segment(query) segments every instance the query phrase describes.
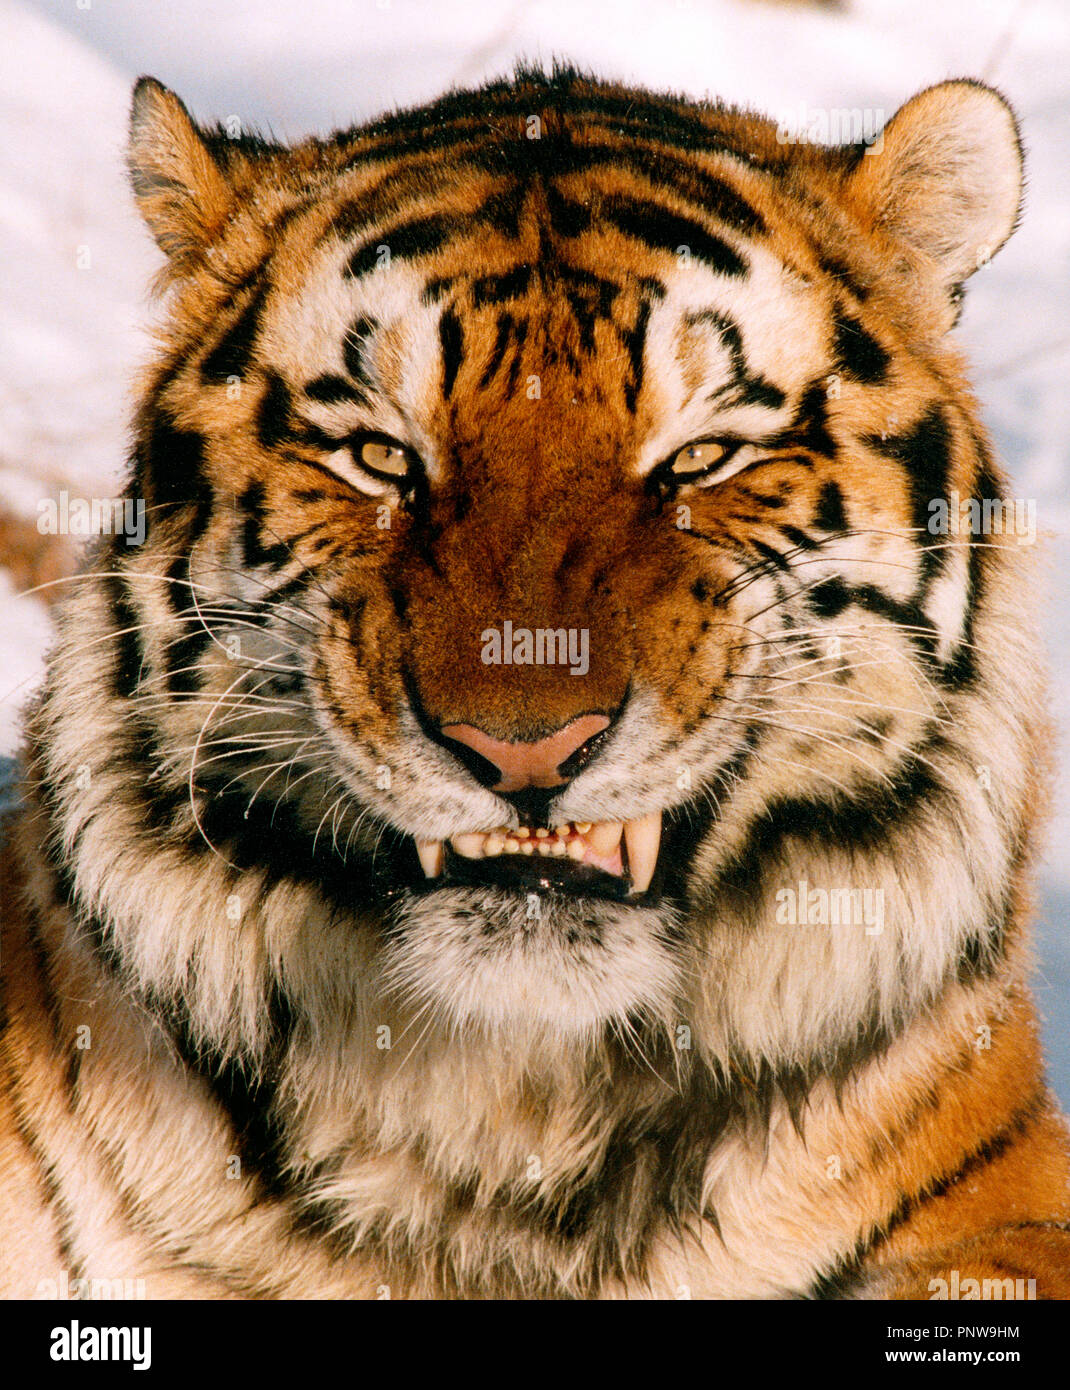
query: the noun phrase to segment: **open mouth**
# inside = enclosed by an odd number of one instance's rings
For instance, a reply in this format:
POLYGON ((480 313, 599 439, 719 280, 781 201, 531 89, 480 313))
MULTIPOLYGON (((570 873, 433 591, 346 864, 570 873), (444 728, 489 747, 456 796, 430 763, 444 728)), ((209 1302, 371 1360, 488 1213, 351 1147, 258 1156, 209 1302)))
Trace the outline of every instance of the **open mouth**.
POLYGON ((657 812, 626 822, 566 823, 552 827, 530 826, 457 835, 446 841, 417 841, 417 850, 425 878, 438 886, 463 884, 507 887, 522 891, 548 891, 622 899, 641 896, 650 890, 658 860, 663 816, 657 812))

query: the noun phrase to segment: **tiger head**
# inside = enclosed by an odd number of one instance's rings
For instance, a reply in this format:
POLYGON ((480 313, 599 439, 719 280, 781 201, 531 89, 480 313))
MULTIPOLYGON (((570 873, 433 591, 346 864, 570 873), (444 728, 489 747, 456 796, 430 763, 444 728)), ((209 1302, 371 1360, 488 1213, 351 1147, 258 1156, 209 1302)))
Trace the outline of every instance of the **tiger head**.
MULTIPOLYGON (((529 1025, 581 1039, 643 1019, 703 1019, 708 1046, 767 1056, 783 1026, 793 1055, 917 1003, 964 961, 985 959, 1026 771, 1017 724, 999 742, 1007 763, 996 791, 977 794, 965 740, 1024 714, 994 700, 987 662, 1013 544, 975 545, 958 525, 933 526, 942 499, 999 499, 999 485, 950 339, 964 282, 1009 236, 1018 214, 1022 168, 1014 118, 998 94, 976 82, 944 82, 907 102, 871 147, 786 142, 774 122, 730 108, 636 93, 561 70, 532 72, 293 149, 194 123, 176 96, 148 78, 136 87, 129 160, 139 207, 166 256, 167 321, 137 417, 132 495, 145 500, 149 539, 136 551, 115 543, 107 610, 125 741, 145 798, 138 825, 158 853, 198 853, 233 876, 261 870, 264 895, 308 883, 365 932, 359 967, 457 1030, 529 1025), (817 938, 775 920, 781 889, 876 886, 875 851, 902 873, 881 876, 885 918, 817 938), (970 883, 948 880, 942 850, 970 835, 970 883), (791 1021, 769 1014, 792 981, 791 1021), (925 917, 942 874, 942 921, 925 917)), ((307 947, 324 979, 357 968, 323 939, 307 947)))

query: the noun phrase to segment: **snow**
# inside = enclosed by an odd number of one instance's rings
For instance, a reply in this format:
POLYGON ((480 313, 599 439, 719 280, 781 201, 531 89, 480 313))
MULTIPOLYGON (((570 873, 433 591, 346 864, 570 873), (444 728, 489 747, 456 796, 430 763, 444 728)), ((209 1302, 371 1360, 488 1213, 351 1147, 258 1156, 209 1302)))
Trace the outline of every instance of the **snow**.
MULTIPOLYGON (((82 496, 105 495, 117 485, 126 451, 126 415, 133 369, 146 352, 147 286, 159 257, 131 210, 121 164, 130 82, 146 70, 173 87, 203 119, 238 118, 284 138, 319 133, 510 70, 514 60, 564 57, 607 76, 750 104, 785 120, 805 108, 848 108, 891 114, 914 90, 945 77, 973 75, 996 83, 1023 118, 1030 188, 1022 227, 1004 250, 971 280, 959 336, 970 356, 986 419, 1014 478, 1016 496, 1036 500, 1052 593, 1046 624, 1056 667, 1054 694, 1063 737, 1070 726, 1070 664, 1061 659, 1070 639, 1070 493, 1066 442, 1070 434, 1070 180, 1066 136, 1070 106, 1070 5, 1058 0, 853 0, 840 10, 732 0, 317 0, 221 4, 216 0, 172 0, 164 6, 116 0, 0 0, 0 499, 32 517, 39 499, 65 487, 82 496)), ((1070 759, 1065 759, 1044 874, 1042 949, 1053 1056, 1063 1092, 1070 1100, 1070 759)), ((14 601, 0 577, 0 753, 15 744, 11 706, 37 679, 48 626, 36 599, 14 601)))

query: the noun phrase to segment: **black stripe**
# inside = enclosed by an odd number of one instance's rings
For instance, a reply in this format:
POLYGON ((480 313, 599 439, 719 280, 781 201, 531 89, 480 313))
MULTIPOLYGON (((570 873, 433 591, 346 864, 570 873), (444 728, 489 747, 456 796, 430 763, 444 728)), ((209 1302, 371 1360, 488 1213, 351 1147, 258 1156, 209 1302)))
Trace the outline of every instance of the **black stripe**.
MULTIPOLYGON (((985 548, 975 545, 970 547, 968 562, 963 635, 954 655, 941 672, 942 683, 953 689, 965 688, 975 680, 977 672, 977 661, 973 646, 975 634, 975 617, 984 597, 984 578, 988 561, 985 548)), ((995 476, 988 450, 982 438, 971 428, 971 440, 977 456, 977 472, 972 494, 980 502, 1001 499, 1002 490, 995 476)))
POLYGON ((433 277, 425 284, 421 294, 422 302, 426 305, 433 305, 452 289, 456 281, 456 276, 433 277))
POLYGON ((863 326, 859 320, 840 309, 836 316, 834 327, 834 349, 837 363, 843 372, 854 379, 867 384, 878 384, 886 379, 891 355, 863 326))
POLYGON ((576 237, 587 231, 591 222, 590 208, 565 196, 551 183, 546 190, 547 204, 550 216, 550 226, 557 235, 565 237, 576 237))
POLYGON ((938 633, 930 619, 916 603, 900 601, 873 585, 851 585, 839 577, 830 577, 811 586, 806 592, 807 605, 820 617, 833 617, 850 605, 854 604, 903 628, 908 639, 922 656, 931 658, 935 649, 938 633))
MULTIPOLYGON (((73 1215, 63 1195, 56 1169, 24 1110, 17 1082, 8 1088, 15 1129, 36 1165, 44 1196, 44 1204, 53 1222, 58 1251, 72 1278, 83 1278, 85 1261, 75 1252, 73 1215)), ((51 972, 46 951, 32 919, 28 918, 29 944, 34 955, 41 983, 49 997, 48 1009, 53 1043, 59 1043, 59 1008, 51 984, 51 972)), ((5 990, 0 984, 0 1069, 8 1071, 13 1078, 18 1076, 7 1054, 7 1034, 10 1024, 5 990)), ((68 1106, 73 1110, 77 1099, 68 1091, 68 1106)))
POLYGON ((825 382, 818 381, 810 384, 803 393, 793 421, 786 429, 769 441, 771 446, 779 449, 800 448, 829 457, 834 457, 837 452, 837 445, 828 429, 828 399, 825 382))
POLYGON ((336 374, 323 374, 308 382, 303 389, 307 397, 322 403, 329 404, 345 402, 363 404, 368 400, 366 394, 348 380, 336 374))
POLYGON ((630 375, 624 384, 626 406, 631 413, 635 412, 639 394, 642 388, 644 377, 644 351, 650 313, 650 302, 644 299, 639 306, 634 327, 629 330, 622 330, 621 336, 628 355, 630 367, 630 375))
POLYGON ((278 373, 271 371, 266 374, 266 389, 258 408, 256 421, 257 439, 264 449, 272 449, 281 443, 295 438, 291 421, 292 411, 292 399, 289 387, 278 373))
POLYGON ((780 798, 772 802, 754 819, 740 848, 720 870, 716 887, 730 897, 752 902, 769 872, 775 871, 790 840, 817 846, 832 844, 840 851, 866 852, 887 846, 888 834, 920 805, 935 807, 948 804, 949 793, 928 763, 940 742, 935 737, 902 763, 888 783, 879 783, 829 802, 813 797, 780 798))
POLYGON ((798 551, 808 551, 816 549, 819 544, 808 533, 795 526, 781 523, 777 528, 792 544, 798 551))
POLYGON ((197 1037, 186 1006, 153 999, 148 1006, 166 1028, 185 1066, 203 1081, 230 1122, 244 1175, 251 1175, 264 1195, 285 1196, 291 1185, 285 1174, 286 1126, 277 1104, 282 1068, 294 1028, 295 1017, 293 1005, 278 982, 273 983, 268 1002, 268 1042, 261 1057, 244 1061, 224 1054, 197 1037))
POLYGON ((533 69, 519 69, 514 81, 502 80, 476 90, 448 94, 430 105, 385 117, 364 127, 336 133, 332 141, 343 146, 360 139, 360 147, 352 154, 351 163, 360 164, 487 139, 489 129, 499 144, 526 147, 540 142, 526 140, 524 120, 531 113, 549 110, 574 119, 577 125, 589 129, 604 121, 608 133, 695 152, 724 152, 738 155, 753 167, 777 167, 786 161, 782 152, 764 161, 738 127, 738 115, 731 110, 697 109, 671 97, 619 88, 596 90, 577 71, 563 67, 549 74, 533 69), (502 117, 516 119, 514 138, 502 117))
POLYGON ((528 321, 522 318, 515 321, 514 328, 514 340, 515 346, 506 382, 505 390, 508 395, 512 395, 516 393, 524 346, 528 330, 528 321))
POLYGON ((363 387, 370 388, 373 384, 364 357, 368 342, 380 325, 376 320, 367 316, 361 315, 354 319, 347 330, 343 340, 342 347, 345 366, 349 376, 363 387))
POLYGON ((202 688, 199 679, 198 663, 211 642, 211 636, 198 619, 189 620, 196 611, 192 608, 187 611, 184 630, 181 636, 169 643, 167 653, 168 691, 174 694, 194 694, 202 688))
POLYGON ((929 528, 933 514, 929 504, 940 499, 948 503, 948 484, 951 458, 952 432, 946 415, 940 404, 933 404, 919 420, 904 433, 886 438, 871 434, 862 437, 862 441, 867 447, 898 462, 905 471, 912 504, 912 521, 917 530, 917 543, 921 549, 921 578, 917 599, 921 602, 935 573, 947 564, 948 550, 932 548, 946 543, 947 537, 932 533, 929 528))
MULTIPOLYGON (((199 1038, 184 1000, 165 999, 150 991, 139 996, 141 1005, 164 1028, 184 1065, 204 1083, 229 1120, 242 1164, 263 1194, 284 1195, 289 1185, 284 1176, 284 1125, 276 1107, 279 1078, 294 1027, 295 1011, 281 985, 274 981, 267 1002, 267 1042, 260 1057, 246 1059, 231 1057, 199 1038)), ((123 962, 97 916, 81 912, 73 893, 67 901, 103 969, 121 984, 128 996, 138 997, 139 992, 125 970, 123 962)))
POLYGON ((204 359, 201 366, 201 377, 207 382, 221 382, 232 376, 244 376, 252 356, 267 291, 267 283, 261 283, 248 304, 233 324, 204 359))
POLYGON ((113 684, 114 693, 121 699, 128 699, 136 693, 140 679, 143 660, 143 652, 140 635, 141 618, 121 576, 112 573, 103 582, 109 602, 116 640, 114 651, 113 684))
POLYGON ((135 450, 133 495, 146 500, 150 527, 152 515, 157 509, 180 506, 188 502, 207 486, 205 472, 205 440, 198 432, 177 427, 165 409, 156 401, 151 401, 139 429, 139 441, 135 450))
POLYGON ((708 324, 716 330, 723 346, 729 353, 732 375, 731 381, 716 389, 706 398, 724 407, 755 404, 772 409, 780 409, 785 403, 784 392, 763 377, 751 373, 745 355, 741 330, 737 323, 728 315, 716 310, 709 309, 689 312, 684 321, 689 325, 708 324))
MULTIPOLYGON (((71 1281, 85 1279, 85 1261, 75 1248, 75 1224, 72 1212, 64 1196, 56 1167, 25 1113, 17 1092, 12 1090, 10 1097, 16 1131, 36 1165, 44 1196, 45 1206, 53 1222, 57 1248, 71 1281)), ((0 1028, 0 1042, 4 1032, 0 1028)))
POLYGON ((353 252, 346 265, 345 274, 350 277, 359 277, 380 266, 381 247, 388 247, 390 264, 399 259, 409 259, 431 254, 442 248, 453 235, 472 226, 472 217, 459 217, 454 214, 434 214, 400 224, 377 235, 353 252))
POLYGON ((443 363, 442 394, 445 399, 450 398, 463 358, 463 333, 460 321, 452 307, 448 307, 443 312, 439 320, 438 331, 443 363))
POLYGON ((604 201, 601 207, 602 216, 626 235, 655 248, 676 253, 684 247, 689 255, 705 264, 718 273, 736 277, 746 275, 746 262, 729 244, 693 220, 675 213, 653 202, 642 202, 615 195, 604 201))
POLYGON ((597 321, 611 321, 613 304, 620 292, 620 287, 611 281, 579 268, 561 265, 558 271, 558 280, 564 288, 564 293, 579 329, 580 346, 583 351, 593 355, 596 350, 594 331, 597 321))
POLYGON ((852 600, 851 592, 843 579, 833 576, 811 585, 806 593, 806 602, 816 616, 827 619, 836 617, 848 607, 852 600))
POLYGON ((528 289, 532 275, 532 266, 522 263, 504 274, 484 276, 474 280, 471 289, 473 307, 480 308, 487 304, 497 306, 521 296, 528 289))
POLYGON ((490 382, 501 367, 507 347, 515 331, 515 320, 507 311, 503 311, 498 315, 495 340, 487 363, 479 383, 480 388, 485 388, 490 382))
POLYGON ((605 165, 637 172, 657 186, 654 197, 663 189, 669 189, 692 204, 703 214, 725 223, 748 235, 763 234, 766 229, 763 217, 738 191, 722 178, 704 171, 687 158, 678 158, 675 152, 644 146, 603 145, 588 143, 578 146, 577 163, 584 169, 605 165))
POLYGON ((753 537, 750 541, 751 547, 769 563, 781 571, 789 571, 792 567, 784 555, 773 547, 753 537))
POLYGON ((239 510, 245 514, 242 525, 242 549, 243 563, 246 568, 254 568, 265 565, 275 569, 281 568, 291 557, 288 547, 277 540, 265 545, 263 539, 265 528, 266 494, 264 483, 259 480, 253 480, 236 500, 239 510))
POLYGON ((183 549, 168 567, 166 597, 177 620, 183 624, 182 635, 167 645, 164 658, 169 690, 174 693, 192 693, 200 688, 194 667, 210 640, 199 620, 191 621, 197 611, 190 576, 190 553, 210 523, 213 504, 211 491, 206 481, 194 499, 194 510, 184 538, 179 542, 183 549))
POLYGON ((841 489, 835 481, 827 480, 821 486, 813 524, 824 531, 839 534, 849 529, 848 521, 841 489))
POLYGON ((869 297, 869 289, 854 274, 844 261, 826 253, 818 253, 818 266, 824 273, 833 277, 857 299, 862 303, 869 297))
MULTIPOLYGON (((407 838, 382 825, 382 861, 391 864, 392 885, 388 890, 375 859, 351 853, 348 864, 329 848, 329 837, 312 838, 284 803, 249 808, 247 793, 225 788, 226 777, 218 777, 219 791, 206 795, 202 822, 206 835, 240 871, 258 865, 266 872, 265 892, 287 883, 299 883, 319 890, 331 906, 343 913, 372 906, 385 913, 397 891, 407 838)), ((277 982, 267 999, 269 1024, 267 1044, 261 1057, 245 1059, 226 1056, 200 1038, 185 1003, 147 994, 140 1001, 169 1033, 184 1064, 203 1080, 228 1116, 244 1164, 264 1192, 283 1193, 288 1189, 284 1147, 285 1123, 277 1103, 278 1084, 291 1037, 300 1026, 295 1006, 277 982)), ((45 781, 38 785, 49 821, 46 849, 59 893, 74 916, 100 964, 131 996, 139 993, 113 938, 82 901, 64 854, 62 822, 56 790, 45 781)), ((145 773, 154 765, 147 745, 131 757, 130 793, 140 801, 143 822, 151 837, 157 832, 159 785, 148 783, 145 773)), ((180 850, 196 858, 210 851, 199 833, 191 832, 180 850)), ((419 868, 412 853, 413 883, 419 868)))
POLYGON ((857 1243, 854 1251, 816 1279, 806 1296, 815 1300, 848 1296, 864 1276, 864 1263, 904 1224, 920 1210, 1000 1157, 1015 1142, 1023 1136, 1043 1113, 1047 1104, 1046 1092, 1042 1084, 1018 1107, 1007 1122, 966 1155, 955 1169, 942 1176, 930 1179, 913 1193, 904 1195, 885 1221, 872 1227, 857 1243))

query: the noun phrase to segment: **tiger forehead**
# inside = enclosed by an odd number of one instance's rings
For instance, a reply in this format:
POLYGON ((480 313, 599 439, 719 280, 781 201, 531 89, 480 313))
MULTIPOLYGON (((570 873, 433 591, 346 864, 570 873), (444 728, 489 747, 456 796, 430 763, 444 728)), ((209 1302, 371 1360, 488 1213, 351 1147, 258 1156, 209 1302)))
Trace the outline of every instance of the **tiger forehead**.
MULTIPOLYGON (((631 365, 642 352, 652 313, 668 299, 667 314, 709 331, 715 317, 695 318, 713 302, 723 311, 719 332, 731 323, 731 308, 748 300, 764 301, 766 313, 812 283, 792 262, 751 234, 766 224, 754 210, 742 211, 739 196, 722 183, 723 196, 709 208, 684 207, 675 195, 649 189, 624 192, 573 180, 570 188, 512 186, 513 199, 502 187, 470 189, 444 209, 430 210, 427 198, 406 213, 395 212, 372 231, 354 232, 352 208, 330 219, 303 282, 282 273, 294 295, 288 310, 296 347, 310 347, 313 325, 328 349, 349 336, 348 313, 381 326, 411 320, 415 335, 435 334, 443 350, 445 395, 449 396, 472 327, 488 316, 492 343, 480 385, 488 386, 504 358, 515 359, 534 316, 557 324, 547 332, 548 365, 579 371, 600 348, 609 347, 613 361, 631 365), (609 331, 609 341, 597 341, 602 327, 609 331), (721 226, 719 212, 731 219, 721 226)), ((303 352, 293 351, 293 370, 299 370, 303 352)), ((368 362, 375 360, 374 343, 368 339, 368 362)))
POLYGON ((673 140, 689 118, 696 138, 671 147, 663 131, 605 111, 564 113, 544 109, 532 139, 526 114, 467 120, 431 139, 393 126, 366 130, 343 159, 337 149, 304 190, 314 195, 283 226, 251 307, 248 359, 278 374, 297 394, 298 418, 329 442, 361 428, 399 437, 433 463, 464 414, 492 410, 544 428, 551 400, 568 420, 583 405, 617 416, 620 431, 644 443, 639 467, 707 430, 760 437, 784 426, 808 383, 829 365, 831 282, 810 234, 805 206, 786 194, 773 161, 744 158, 741 141, 683 115, 670 121, 673 140))

